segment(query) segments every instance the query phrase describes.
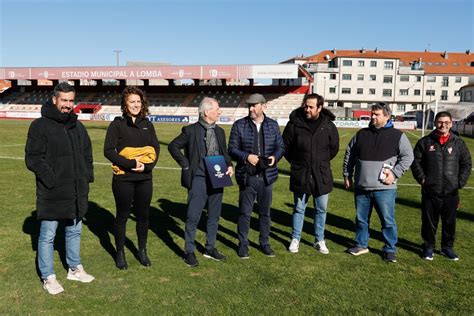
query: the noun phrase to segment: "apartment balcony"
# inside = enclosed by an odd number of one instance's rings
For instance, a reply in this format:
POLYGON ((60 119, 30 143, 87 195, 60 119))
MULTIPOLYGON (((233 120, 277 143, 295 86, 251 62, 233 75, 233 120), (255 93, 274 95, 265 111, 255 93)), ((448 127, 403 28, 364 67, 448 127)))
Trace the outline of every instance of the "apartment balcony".
POLYGON ((399 75, 422 75, 424 74, 424 70, 423 69, 419 69, 415 70, 410 67, 399 67, 398 72, 399 75))

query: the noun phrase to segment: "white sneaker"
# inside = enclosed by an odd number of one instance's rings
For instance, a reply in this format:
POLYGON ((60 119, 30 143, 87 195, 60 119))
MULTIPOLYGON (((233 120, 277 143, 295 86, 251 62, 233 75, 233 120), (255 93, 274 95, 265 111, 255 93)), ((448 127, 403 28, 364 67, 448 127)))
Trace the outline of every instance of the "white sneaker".
POLYGON ((290 245, 288 249, 291 253, 298 253, 299 249, 299 240, 298 240, 294 238, 291 241, 290 245))
POLYGON ((67 278, 69 280, 79 281, 84 283, 88 283, 93 281, 95 278, 91 275, 85 272, 85 271, 82 265, 78 265, 73 271, 71 268, 69 268, 67 278))
POLYGON ((55 295, 60 293, 64 291, 64 289, 59 283, 56 279, 56 277, 54 274, 49 276, 48 275, 47 279, 43 280, 43 288, 48 291, 49 294, 55 295))
POLYGON ((318 251, 323 254, 329 254, 329 251, 326 245, 324 240, 317 242, 314 243, 314 248, 318 251))

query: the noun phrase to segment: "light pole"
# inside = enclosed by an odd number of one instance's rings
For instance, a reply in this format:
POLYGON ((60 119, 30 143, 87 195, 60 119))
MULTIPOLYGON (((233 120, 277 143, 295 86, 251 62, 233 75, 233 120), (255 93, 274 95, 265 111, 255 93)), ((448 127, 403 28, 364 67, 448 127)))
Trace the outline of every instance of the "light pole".
POLYGON ((121 50, 114 50, 114 51, 116 54, 116 62, 117 64, 115 65, 119 66, 120 65, 119 60, 119 54, 123 51, 121 50))

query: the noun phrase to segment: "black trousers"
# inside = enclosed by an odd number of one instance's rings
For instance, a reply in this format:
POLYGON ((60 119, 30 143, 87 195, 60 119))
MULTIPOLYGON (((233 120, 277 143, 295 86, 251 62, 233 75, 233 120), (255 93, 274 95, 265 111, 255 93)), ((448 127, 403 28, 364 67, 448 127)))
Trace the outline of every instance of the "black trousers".
POLYGON ((123 251, 124 249, 126 229, 126 224, 129 216, 132 210, 136 218, 136 230, 139 249, 146 248, 149 222, 149 211, 152 195, 153 188, 151 179, 147 180, 134 182, 132 181, 117 181, 113 180, 112 184, 112 188, 115 200, 117 213, 114 224, 115 238, 117 251, 123 251))
POLYGON ((257 201, 259 217, 259 229, 260 231, 259 242, 262 247, 269 244, 269 238, 271 226, 271 218, 270 211, 272 200, 272 185, 266 186, 263 177, 249 176, 247 186, 240 188, 239 201, 240 215, 238 221, 238 230, 239 244, 242 246, 248 246, 248 235, 250 227, 250 223, 251 215, 255 201, 257 201))
POLYGON ((187 217, 185 225, 185 251, 189 253, 194 252, 195 248, 195 238, 197 229, 203 210, 207 203, 208 214, 207 225, 207 238, 205 248, 208 250, 212 250, 215 246, 218 229, 218 225, 221 213, 223 194, 223 188, 213 189, 205 177, 201 176, 195 176, 192 181, 192 188, 188 192, 188 202, 187 217))
POLYGON ((422 221, 421 234, 424 241, 425 247, 435 247, 436 232, 440 216, 441 217, 442 229, 441 248, 452 248, 455 239, 456 217, 459 200, 459 195, 457 194, 449 196, 431 196, 424 194, 422 196, 422 221))

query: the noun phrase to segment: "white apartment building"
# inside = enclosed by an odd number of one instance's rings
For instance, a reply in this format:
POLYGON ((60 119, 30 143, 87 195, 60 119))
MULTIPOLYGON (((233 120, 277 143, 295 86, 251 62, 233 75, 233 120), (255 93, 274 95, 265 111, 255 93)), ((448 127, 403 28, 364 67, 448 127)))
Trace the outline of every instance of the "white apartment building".
MULTIPOLYGON (((420 110, 423 103, 430 103, 436 100, 440 103, 456 103, 460 101, 459 92, 460 88, 474 81, 474 56, 469 50, 464 53, 438 52, 409 52, 369 50, 329 50, 307 57, 295 57, 283 62, 300 64, 313 76, 314 80, 310 91, 325 96, 325 105, 331 108, 340 108, 361 109, 368 108, 373 102, 385 102, 389 104, 395 114, 402 114, 407 111, 420 110)), ((304 79, 289 84, 305 84, 304 79)))

